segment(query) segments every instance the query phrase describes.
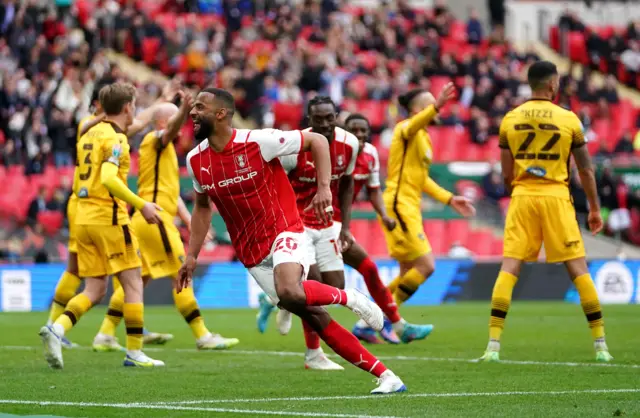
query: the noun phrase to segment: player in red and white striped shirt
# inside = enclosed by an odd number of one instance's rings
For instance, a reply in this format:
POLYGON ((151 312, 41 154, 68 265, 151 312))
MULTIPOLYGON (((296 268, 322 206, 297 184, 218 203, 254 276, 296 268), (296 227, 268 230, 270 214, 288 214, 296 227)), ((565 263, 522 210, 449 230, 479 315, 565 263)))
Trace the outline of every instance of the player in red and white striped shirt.
POLYGON ((331 205, 329 149, 325 138, 319 134, 310 132, 267 130, 237 130, 232 128, 231 121, 235 108, 233 95, 223 89, 207 88, 198 95, 190 114, 194 123, 194 135, 202 142, 188 154, 187 165, 196 193, 196 200, 191 222, 191 234, 188 253, 179 273, 176 287, 178 292, 190 284, 197 262, 197 258, 210 227, 212 214, 211 200, 215 203, 226 224, 238 257, 269 297, 285 309, 296 314, 324 340, 333 350, 347 361, 379 378, 379 386, 371 393, 390 393, 407 390, 402 381, 362 346, 357 338, 333 320, 321 306, 333 304, 343 304, 379 331, 383 324, 382 311, 362 294, 352 289, 342 290, 316 281, 305 281, 307 270, 305 239, 302 222, 296 207, 295 195, 278 157, 310 150, 317 170, 318 185, 317 192, 307 210, 314 210, 319 219, 326 221, 331 205))
MULTIPOLYGON (((386 341, 396 344, 400 342, 397 335, 405 343, 426 338, 433 329, 433 325, 419 325, 407 323, 399 314, 397 305, 388 289, 381 280, 376 264, 370 258, 363 247, 355 241, 343 254, 344 262, 358 271, 363 277, 366 285, 373 299, 386 315, 385 326, 381 334, 386 341)), ((359 150, 353 174, 354 182, 353 201, 364 187, 367 187, 369 200, 387 229, 392 230, 396 227, 395 220, 387 215, 381 193, 379 175, 380 165, 377 150, 369 141, 370 135, 370 124, 365 116, 358 114, 352 114, 345 120, 345 129, 357 137, 359 144, 359 150)), ((354 327, 352 332, 360 339, 372 343, 379 343, 376 332, 363 321, 359 321, 354 327)), ((333 218, 337 231, 340 227, 341 213, 337 209, 333 218)), ((333 208, 338 208, 342 206, 338 196, 333 194, 333 208)))

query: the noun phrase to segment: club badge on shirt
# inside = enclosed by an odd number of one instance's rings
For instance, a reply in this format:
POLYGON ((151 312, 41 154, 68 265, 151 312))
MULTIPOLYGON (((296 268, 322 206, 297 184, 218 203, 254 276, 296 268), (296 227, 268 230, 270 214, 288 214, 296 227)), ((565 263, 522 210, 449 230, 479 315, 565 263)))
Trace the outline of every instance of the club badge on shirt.
POLYGON ((120 161, 120 157, 122 153, 122 148, 121 144, 113 144, 111 156, 108 159, 108 161, 114 164, 119 166, 120 161))

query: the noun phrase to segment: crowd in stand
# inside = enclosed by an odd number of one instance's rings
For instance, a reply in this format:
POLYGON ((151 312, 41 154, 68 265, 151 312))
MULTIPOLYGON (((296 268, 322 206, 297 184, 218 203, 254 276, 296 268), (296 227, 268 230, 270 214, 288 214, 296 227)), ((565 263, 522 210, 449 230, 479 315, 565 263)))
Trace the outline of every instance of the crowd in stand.
MULTIPOLYGON (((128 75, 107 59, 104 48, 110 47, 145 63, 146 40, 153 38, 160 45, 151 65, 173 78, 198 88, 212 83, 234 92, 240 114, 249 127, 274 125, 274 103, 281 102, 304 106, 315 94, 327 94, 345 111, 357 111, 358 100, 388 101, 383 123, 375 128, 377 146, 388 147, 393 126, 404 116, 395 98, 413 85, 431 89, 432 79, 447 77, 455 80, 459 88, 459 101, 442 116, 440 123, 469 133, 468 137, 476 144, 484 144, 497 134, 502 115, 530 95, 523 69, 538 57, 532 49, 522 53, 514 50, 504 37, 504 10, 492 8, 492 28, 486 32, 472 8, 466 22, 456 21, 443 0, 436 0, 432 11, 413 11, 404 1, 390 2, 375 10, 356 10, 345 3, 329 0, 296 2, 264 1, 258 10, 255 2, 243 0, 204 1, 76 0, 73 7, 56 7, 48 0, 5 0, 0 6, 0 160, 5 167, 24 166, 25 175, 43 173, 47 165, 66 166, 74 161, 76 128, 79 120, 90 112, 90 100, 95 83, 103 78, 126 79, 128 75), (161 13, 196 13, 199 19, 160 20, 161 13), (442 40, 461 39, 470 47, 461 52, 442 40), (206 22, 201 18, 214 11, 221 16, 206 22), (146 7, 154 2, 153 14, 146 7), (260 46, 259 40, 270 41, 260 46)), ((561 104, 579 96, 581 102, 598 104, 598 113, 578 112, 589 136, 591 119, 607 115, 609 104, 618 102, 614 79, 609 79, 603 88, 596 87, 587 73, 581 80, 563 76, 561 104)), ((138 108, 143 109, 159 95, 162 87, 151 82, 139 85, 138 108)), ((493 176, 485 181, 489 196, 498 200, 505 189, 498 186, 493 176)), ((634 139, 626 135, 614 152, 634 152, 634 139)), ((35 199, 32 208, 54 207, 57 203, 35 199)), ((634 40, 639 32, 633 24, 624 40, 634 40)), ((0 236, 0 251, 7 246, 0 236)), ((564 19, 573 26, 579 21, 564 19)))
POLYGON ((623 66, 628 75, 626 82, 631 87, 637 87, 637 76, 640 72, 640 19, 629 22, 627 26, 600 31, 587 27, 576 13, 568 8, 561 16, 558 24, 561 31, 566 32, 574 31, 585 33, 586 45, 590 67, 594 69, 606 68, 607 72, 614 75, 619 74, 619 66, 623 66), (607 64, 601 66, 601 61, 607 64))

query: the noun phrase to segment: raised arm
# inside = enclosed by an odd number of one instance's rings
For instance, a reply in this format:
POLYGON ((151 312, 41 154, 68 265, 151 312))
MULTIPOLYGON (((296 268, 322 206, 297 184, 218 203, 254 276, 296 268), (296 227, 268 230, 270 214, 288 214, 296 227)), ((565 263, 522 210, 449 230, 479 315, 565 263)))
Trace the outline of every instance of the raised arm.
POLYGON ((79 127, 78 134, 78 138, 79 138, 85 134, 93 127, 104 120, 105 119, 105 115, 106 114, 102 113, 86 121, 79 127))
POLYGON ((158 145, 164 148, 178 136, 179 132, 187 117, 193 103, 193 98, 189 93, 179 92, 182 101, 179 110, 168 120, 167 127, 158 143, 158 145))
POLYGON ((456 92, 456 88, 454 84, 450 82, 445 85, 436 101, 431 94, 428 106, 410 118, 408 120, 403 130, 406 139, 412 138, 419 130, 427 127, 434 119, 437 115, 439 111, 447 102, 455 97, 456 92))
POLYGON ((177 83, 170 82, 163 89, 162 95, 150 106, 138 115, 137 115, 132 124, 127 130, 127 136, 132 137, 144 130, 151 122, 154 114, 158 109, 161 104, 173 101, 177 92, 177 83))

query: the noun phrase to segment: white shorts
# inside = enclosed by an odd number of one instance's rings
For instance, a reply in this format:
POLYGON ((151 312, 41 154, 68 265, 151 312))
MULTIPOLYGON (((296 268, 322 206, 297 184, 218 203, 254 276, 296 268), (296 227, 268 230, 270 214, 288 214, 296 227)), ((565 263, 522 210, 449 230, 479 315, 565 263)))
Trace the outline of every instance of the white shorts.
POLYGON ((340 224, 336 229, 336 222, 331 227, 320 229, 314 229, 305 227, 305 231, 307 238, 307 258, 310 264, 317 264, 318 268, 320 272, 338 271, 344 270, 344 265, 338 241, 340 228, 340 224))
POLYGON ((294 263, 302 265, 303 271, 301 281, 305 281, 309 268, 309 264, 306 257, 307 251, 307 240, 305 233, 283 232, 277 236, 277 237, 272 247, 270 255, 265 258, 261 263, 254 267, 247 269, 262 289, 276 305, 279 301, 277 295, 275 286, 274 269, 277 265, 285 263, 294 263))

